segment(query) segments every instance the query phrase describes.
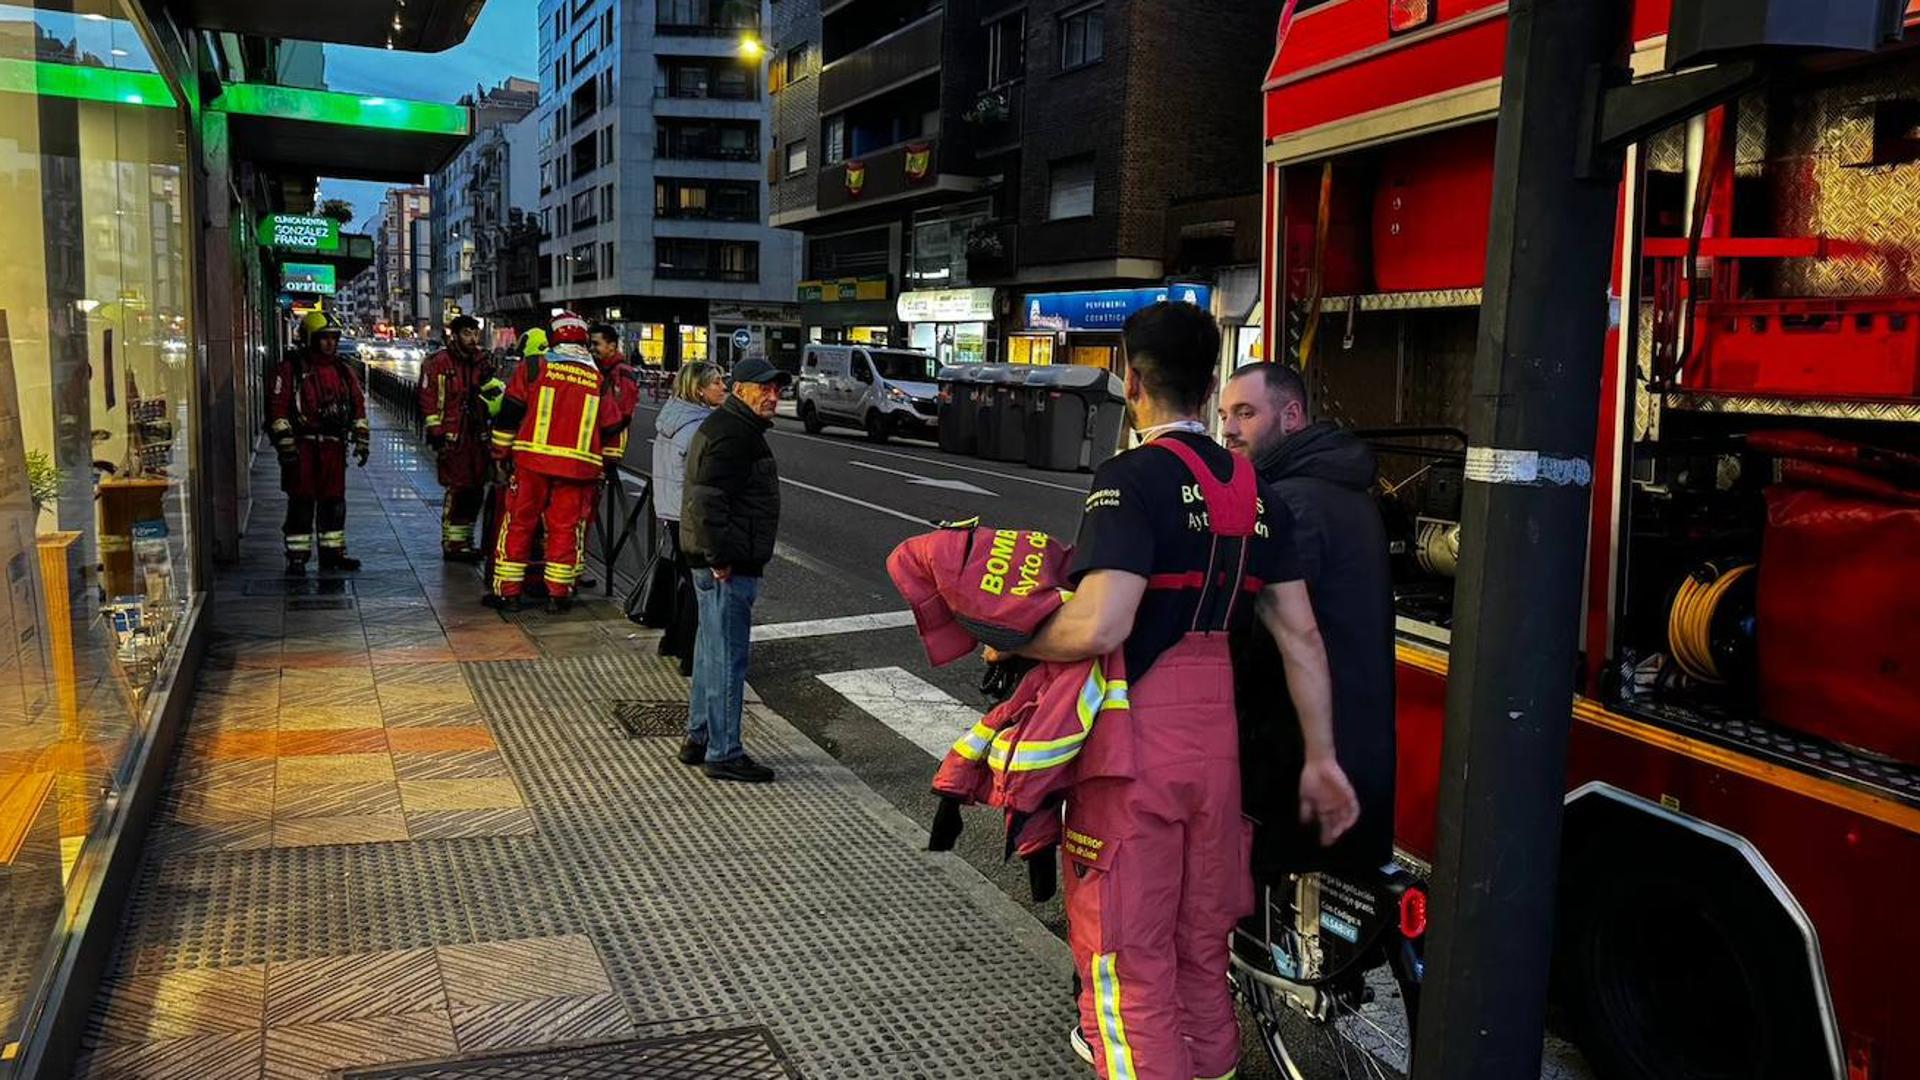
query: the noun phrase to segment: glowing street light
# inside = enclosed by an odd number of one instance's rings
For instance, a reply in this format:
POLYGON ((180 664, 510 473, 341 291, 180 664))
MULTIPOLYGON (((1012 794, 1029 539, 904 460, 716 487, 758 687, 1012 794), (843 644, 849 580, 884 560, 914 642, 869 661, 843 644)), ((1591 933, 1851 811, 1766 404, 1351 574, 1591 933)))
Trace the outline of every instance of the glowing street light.
POLYGON ((752 35, 745 35, 739 40, 738 51, 742 58, 749 60, 757 61, 764 56, 766 51, 765 46, 758 38, 752 35))

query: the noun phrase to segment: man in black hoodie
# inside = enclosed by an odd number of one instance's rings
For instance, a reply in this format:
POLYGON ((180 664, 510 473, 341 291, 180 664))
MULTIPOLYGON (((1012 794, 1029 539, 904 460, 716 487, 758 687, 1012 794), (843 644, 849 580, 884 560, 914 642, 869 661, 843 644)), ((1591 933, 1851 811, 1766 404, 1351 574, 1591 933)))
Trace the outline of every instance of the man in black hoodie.
POLYGON ((1373 453, 1362 441, 1330 422, 1309 423, 1304 383, 1291 365, 1265 362, 1240 368, 1222 390, 1220 411, 1224 444, 1252 459, 1263 482, 1287 505, 1294 527, 1293 543, 1325 644, 1332 678, 1335 753, 1361 801, 1361 815, 1355 826, 1332 847, 1323 848, 1296 824, 1294 784, 1303 754, 1275 644, 1257 625, 1234 641, 1237 700, 1241 703, 1243 768, 1264 780, 1246 784, 1249 814, 1262 823, 1253 859, 1257 879, 1270 882, 1279 872, 1318 869, 1362 871, 1384 867, 1392 854, 1395 765, 1394 688, 1394 613, 1387 541, 1380 512, 1370 490, 1377 476, 1373 453))
POLYGON ((743 699, 749 656, 751 616, 763 572, 773 556, 780 511, 778 468, 765 436, 775 414, 781 385, 791 377, 761 357, 749 357, 734 365, 732 394, 696 429, 687 454, 681 512, 681 543, 690 565, 699 610, 688 731, 678 759, 688 765, 702 764, 711 779, 759 783, 773 780, 773 771, 752 761, 740 746, 743 699))

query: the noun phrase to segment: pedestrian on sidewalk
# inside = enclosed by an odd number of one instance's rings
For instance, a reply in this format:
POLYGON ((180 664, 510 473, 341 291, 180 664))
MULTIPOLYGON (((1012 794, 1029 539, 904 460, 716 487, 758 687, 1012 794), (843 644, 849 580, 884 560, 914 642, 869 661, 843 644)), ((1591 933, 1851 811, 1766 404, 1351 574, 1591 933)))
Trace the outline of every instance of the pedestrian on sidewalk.
POLYGON ((659 645, 660 654, 678 659, 682 675, 692 675, 698 608, 692 581, 692 569, 683 550, 680 522, 688 449, 699 426, 727 400, 728 390, 717 366, 696 361, 682 368, 675 379, 674 392, 656 419, 652 449, 652 496, 661 534, 637 609, 644 624, 665 630, 659 645))
POLYGON ((1213 442, 1201 417, 1213 392, 1220 337, 1211 316, 1190 304, 1159 302, 1130 317, 1124 326, 1126 404, 1143 444, 1103 463, 1096 471, 1070 568, 1076 592, 1018 653, 1040 661, 1071 663, 1123 650, 1129 709, 1100 716, 1085 739, 1064 811, 1065 903, 1081 996, 1078 1036, 1090 1044, 1096 1072, 1107 1080, 1177 1080, 1231 1076, 1238 1065, 1240 1042, 1228 980, 1230 931, 1253 907, 1228 635, 1258 617, 1278 643, 1307 749, 1298 810, 1329 842, 1352 824, 1353 794, 1332 753, 1328 667, 1307 592, 1295 565, 1285 508, 1258 486, 1251 463, 1213 442))
POLYGON ((462 315, 449 322, 447 345, 428 360, 422 370, 418 394, 420 408, 425 420, 427 441, 436 458, 438 480, 444 488, 442 515, 442 558, 451 561, 471 561, 476 557, 475 526, 483 504, 491 468, 489 430, 491 419, 485 396, 488 384, 496 381, 494 363, 480 348, 480 324, 474 317, 462 315))
POLYGON ((764 433, 772 426, 781 388, 791 377, 760 356, 750 356, 734 365, 732 394, 696 429, 688 448, 681 518, 681 540, 690 568, 699 610, 688 731, 678 758, 687 765, 704 763, 705 775, 716 780, 768 782, 774 771, 751 760, 741 746, 742 711, 749 656, 752 609, 766 568, 773 555, 780 510, 778 467, 764 433))
POLYGON ((1354 827, 1329 848, 1297 825, 1295 790, 1304 753, 1299 726, 1285 695, 1286 680, 1272 636, 1257 624, 1233 636, 1236 693, 1240 708, 1248 813, 1256 822, 1253 864, 1257 882, 1273 885, 1287 874, 1327 869, 1350 874, 1374 873, 1392 860, 1396 763, 1394 613, 1388 543, 1380 509, 1371 491, 1379 473, 1367 443, 1335 424, 1309 418, 1306 388, 1298 371, 1286 363, 1260 363, 1239 368, 1222 390, 1220 414, 1225 445, 1252 460, 1260 477, 1290 513, 1294 550, 1326 647, 1330 667, 1336 756, 1358 797, 1360 812, 1354 827))
POLYGON ((302 575, 317 543, 321 571, 358 571, 361 562, 346 555, 345 521, 346 515, 345 488, 349 440, 360 467, 366 467, 371 450, 364 392, 356 375, 337 354, 343 329, 327 314, 316 311, 305 316, 299 326, 303 345, 287 355, 275 371, 268 402, 269 430, 282 470, 282 488, 289 496, 283 531, 288 576, 302 575))

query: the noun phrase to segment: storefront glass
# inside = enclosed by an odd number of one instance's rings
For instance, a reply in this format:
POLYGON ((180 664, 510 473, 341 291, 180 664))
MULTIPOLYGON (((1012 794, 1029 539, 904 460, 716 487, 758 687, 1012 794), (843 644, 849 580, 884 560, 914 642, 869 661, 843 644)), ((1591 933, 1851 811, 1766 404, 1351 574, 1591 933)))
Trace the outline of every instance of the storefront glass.
POLYGON ((962 323, 916 323, 909 326, 909 340, 911 348, 933 354, 942 366, 958 364, 984 363, 987 359, 990 324, 983 322, 966 322, 962 323))
POLYGON ((638 331, 638 349, 642 365, 653 367, 663 366, 666 328, 663 324, 655 323, 640 324, 638 331))
POLYGON ((0 4, 0 283, 0 564, 6 568, 6 599, 0 606, 0 868, 12 909, 0 948, 0 1044, 17 1041, 73 897, 85 885, 86 847, 118 792, 147 719, 154 677, 177 648, 193 581, 192 451, 194 366, 186 121, 126 8, 100 0, 79 4, 0 4))
POLYGON ((681 339, 680 359, 682 364, 707 361, 709 357, 709 332, 706 326, 683 325, 679 328, 681 339))
POLYGON ((1045 366, 1053 363, 1055 339, 1052 335, 1016 335, 1008 337, 1008 362, 1014 364, 1045 366))

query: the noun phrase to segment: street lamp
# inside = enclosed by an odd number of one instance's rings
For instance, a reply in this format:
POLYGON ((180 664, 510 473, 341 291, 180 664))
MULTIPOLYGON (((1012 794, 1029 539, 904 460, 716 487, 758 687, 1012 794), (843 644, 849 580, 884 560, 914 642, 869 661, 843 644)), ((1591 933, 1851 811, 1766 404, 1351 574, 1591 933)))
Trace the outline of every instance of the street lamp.
POLYGON ((764 43, 757 37, 752 34, 747 34, 742 36, 738 44, 739 55, 744 59, 752 61, 757 61, 765 55, 766 49, 764 43))

